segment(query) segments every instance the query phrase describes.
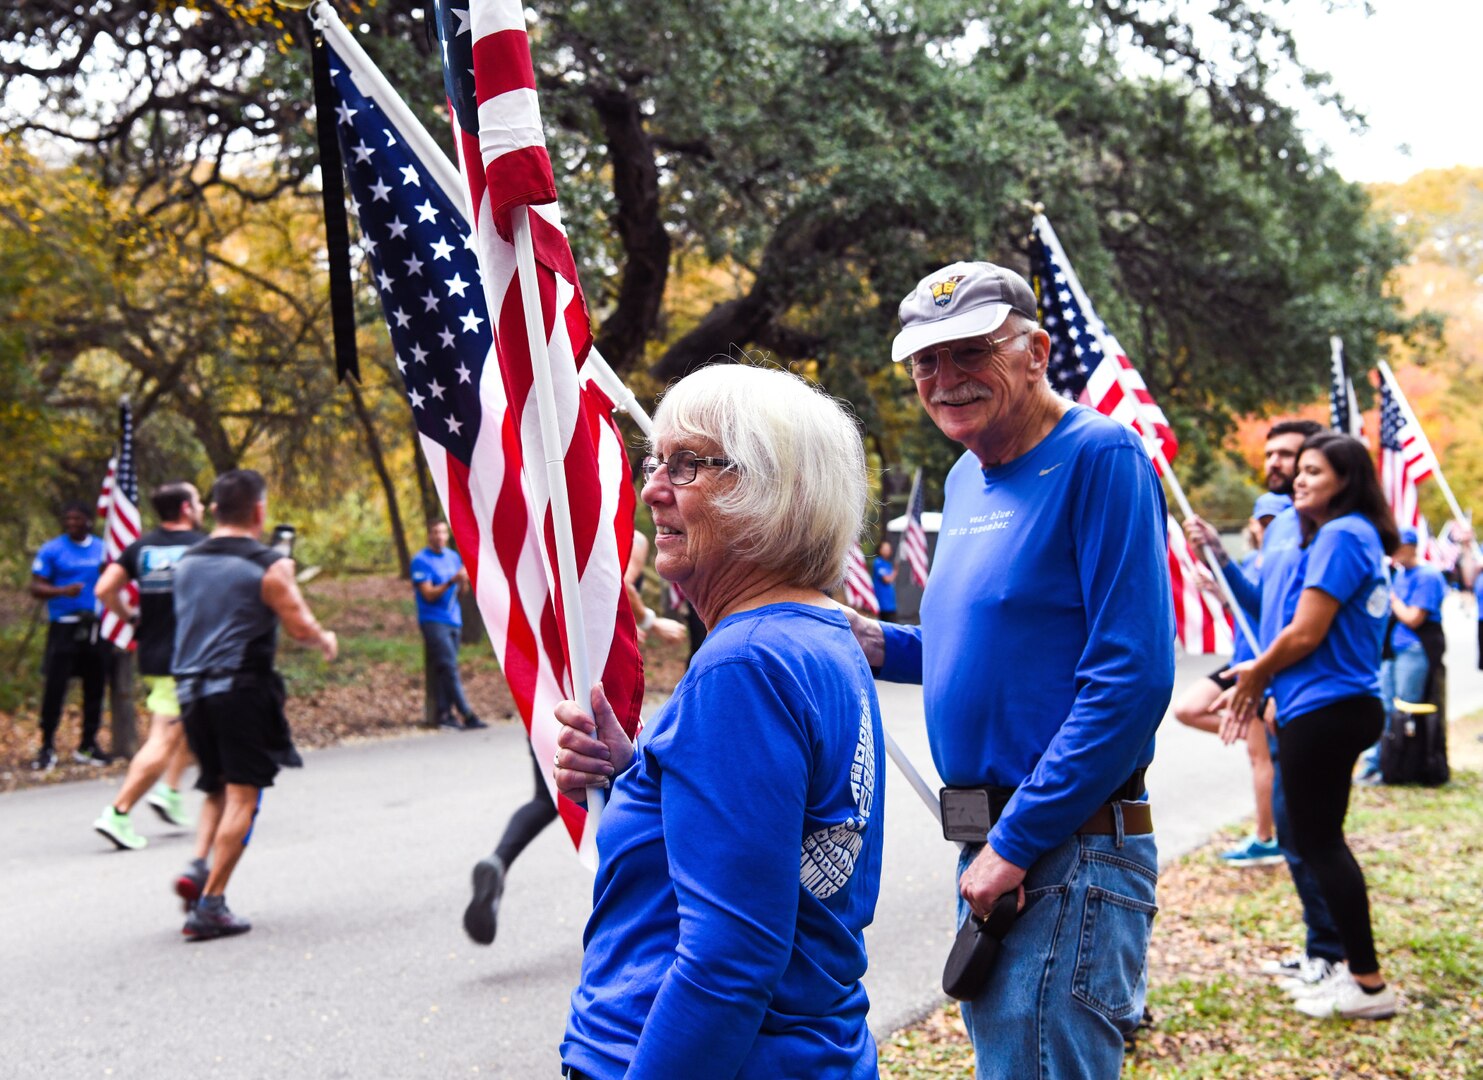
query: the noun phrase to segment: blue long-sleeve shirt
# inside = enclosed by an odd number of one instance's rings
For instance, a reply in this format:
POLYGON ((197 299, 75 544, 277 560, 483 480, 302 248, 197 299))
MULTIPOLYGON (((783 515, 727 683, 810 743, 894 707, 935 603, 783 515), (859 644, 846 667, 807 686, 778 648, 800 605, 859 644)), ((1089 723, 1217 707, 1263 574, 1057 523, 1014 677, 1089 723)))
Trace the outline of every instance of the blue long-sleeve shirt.
POLYGON ((885 655, 881 678, 923 684, 929 738, 939 775, 951 786, 993 785, 1018 789, 987 839, 998 854, 1024 869, 1065 840, 1135 771, 1153 757, 1154 734, 1172 695, 1174 617, 1167 565, 1166 506, 1161 486, 1147 453, 1128 428, 1078 405, 1029 453, 1002 466, 982 470, 972 454, 964 454, 947 477, 943 522, 918 628, 884 625, 885 655))
POLYGON ((866 1023, 864 927, 873 919, 881 871, 883 738, 872 676, 842 613, 800 604, 778 604, 728 617, 713 629, 668 703, 644 729, 632 764, 616 781, 598 831, 599 866, 582 967, 561 1051, 563 1063, 601 1080, 695 1077, 771 1080, 781 1076, 876 1077, 876 1048, 866 1023))

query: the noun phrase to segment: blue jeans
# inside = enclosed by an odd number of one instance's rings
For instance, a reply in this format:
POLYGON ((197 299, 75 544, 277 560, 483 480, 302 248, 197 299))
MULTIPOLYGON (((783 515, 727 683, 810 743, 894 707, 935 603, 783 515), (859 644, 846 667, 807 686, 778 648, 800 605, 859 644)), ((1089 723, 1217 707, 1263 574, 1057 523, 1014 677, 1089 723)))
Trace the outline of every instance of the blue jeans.
POLYGON ((1306 930, 1305 952, 1307 956, 1319 958, 1335 963, 1345 958, 1344 949, 1316 876, 1297 852, 1293 843, 1283 786, 1277 739, 1269 734, 1268 743, 1274 770, 1272 790, 1272 808, 1277 840, 1288 867, 1301 904, 1306 930))
MULTIPOLYGON (((1025 878, 1026 905, 1003 944, 988 985, 978 997, 962 1003, 962 1013, 975 1051, 978 1080, 1061 1080, 1066 1077, 1116 1080, 1120 1073, 1125 1037, 1141 1021, 1146 993, 1146 952, 1156 908, 1157 852, 1153 835, 1124 836, 1077 835, 1038 859, 1025 878)), ((959 875, 981 848, 969 846, 960 858, 959 875)), ((966 903, 958 899, 958 925, 967 917, 966 903)))
POLYGON ((458 666, 458 655, 461 633, 461 628, 441 623, 424 622, 419 624, 427 649, 428 662, 432 669, 438 723, 452 718, 452 710, 456 707, 465 720, 474 715, 465 697, 458 666))

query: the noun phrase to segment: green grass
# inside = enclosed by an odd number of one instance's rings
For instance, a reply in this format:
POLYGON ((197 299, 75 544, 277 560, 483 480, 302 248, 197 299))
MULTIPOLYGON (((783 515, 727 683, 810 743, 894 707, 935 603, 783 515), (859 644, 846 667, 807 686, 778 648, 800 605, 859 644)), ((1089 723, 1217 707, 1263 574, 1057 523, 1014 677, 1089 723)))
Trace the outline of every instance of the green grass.
MULTIPOLYGON (((1442 789, 1388 788, 1356 790, 1346 830, 1368 879, 1376 938, 1386 976, 1401 993, 1403 1011, 1395 1020, 1376 1024, 1310 1020, 1295 1011, 1269 980, 1249 973, 1254 961, 1285 952, 1302 939, 1299 909, 1286 870, 1234 872, 1217 867, 1214 854, 1245 830, 1234 830, 1166 870, 1160 885, 1160 911, 1150 955, 1150 1006, 1156 1021, 1125 1064, 1124 1076, 1168 1080, 1269 1077, 1337 1077, 1448 1080, 1483 1078, 1483 774, 1463 771, 1442 789)), ((971 1056, 955 1008, 950 1007, 882 1044, 882 1077, 892 1080, 972 1076, 971 1056)), ((1454 745, 1470 742, 1480 724, 1454 725, 1454 745)))

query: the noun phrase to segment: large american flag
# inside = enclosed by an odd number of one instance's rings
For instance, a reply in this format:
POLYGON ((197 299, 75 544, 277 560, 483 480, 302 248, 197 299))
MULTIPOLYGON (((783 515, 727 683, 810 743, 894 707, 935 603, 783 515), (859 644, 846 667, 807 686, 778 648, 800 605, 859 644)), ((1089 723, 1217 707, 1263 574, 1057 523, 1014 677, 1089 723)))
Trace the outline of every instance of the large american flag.
MULTIPOLYGON (((117 561, 127 547, 141 536, 141 521, 138 506, 138 482, 135 460, 132 412, 126 401, 120 407, 120 441, 117 452, 110 460, 100 493, 98 504, 100 516, 104 518, 105 563, 117 561)), ((100 629, 103 637, 121 649, 134 649, 134 627, 100 605, 102 615, 100 629)), ((137 609, 139 596, 137 584, 131 580, 126 586, 125 595, 131 608, 137 609)))
MULTIPOLYGON (((391 94, 378 72, 358 61, 357 71, 331 50, 331 78, 339 101, 335 111, 352 201, 424 454, 474 589, 483 620, 539 761, 549 761, 556 750, 555 703, 574 695, 562 618, 548 581, 541 531, 550 539, 541 456, 527 463, 529 440, 506 384, 514 377, 522 405, 530 384, 502 369, 501 358, 525 347, 524 327, 510 273, 496 278, 500 322, 492 324, 467 203, 450 196, 373 94, 391 94), (518 326, 508 321, 512 303, 518 326)), ((575 385, 575 368, 563 402, 567 444, 588 454, 581 485, 573 485, 572 499, 590 663, 626 729, 636 728, 643 693, 642 664, 620 574, 631 550, 635 499, 628 459, 606 395, 588 380, 575 385)), ((573 841, 583 847, 586 813, 558 794, 551 792, 573 841)), ((463 66, 472 66, 467 33, 447 46, 463 66)), ((576 286, 551 276, 541 281, 542 299, 576 286)), ((568 323, 557 320, 554 337, 570 341, 568 323)))
POLYGON ((1123 349, 1094 310, 1047 218, 1036 214, 1029 245, 1032 280, 1040 306, 1041 324, 1052 340, 1047 378, 1058 393, 1087 405, 1137 431, 1147 442, 1156 437, 1166 460, 1171 462, 1179 447, 1167 419, 1123 349))
POLYGON ((1433 475, 1434 459, 1424 434, 1386 380, 1382 379, 1380 391, 1380 477, 1387 501, 1399 526, 1417 528, 1421 520, 1417 485, 1433 475))
POLYGON ((1330 399, 1331 426, 1333 430, 1359 438, 1363 438, 1363 417, 1359 409, 1352 381, 1348 374, 1345 354, 1341 338, 1331 337, 1331 366, 1330 399))
POLYGON ((848 553, 843 588, 846 603, 855 608, 873 615, 879 614, 880 608, 874 589, 872 573, 858 541, 848 553))
POLYGON ((926 533, 922 521, 924 499, 922 471, 919 467, 914 478, 901 543, 901 549, 898 557, 910 566, 913 580, 919 588, 925 588, 929 569, 929 551, 926 533))
MULTIPOLYGON (((1166 417, 1118 342, 1097 315, 1051 225, 1043 215, 1036 215, 1029 244, 1032 282, 1040 305, 1041 324, 1052 340, 1047 379, 1058 393, 1087 405, 1128 426, 1142 436, 1156 462, 1155 447, 1162 451, 1164 461, 1172 461, 1179 445, 1166 417)), ((1181 531, 1170 523, 1168 560, 1175 607, 1177 639, 1188 652, 1204 653, 1230 650, 1232 616, 1201 590, 1181 531)))

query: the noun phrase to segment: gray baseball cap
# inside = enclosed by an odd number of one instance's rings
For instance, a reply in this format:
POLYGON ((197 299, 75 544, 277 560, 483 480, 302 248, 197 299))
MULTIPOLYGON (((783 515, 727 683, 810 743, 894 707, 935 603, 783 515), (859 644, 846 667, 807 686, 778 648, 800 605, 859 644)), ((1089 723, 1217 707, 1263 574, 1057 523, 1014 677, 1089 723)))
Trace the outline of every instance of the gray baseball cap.
POLYGON ((903 329, 892 342, 892 361, 899 362, 919 350, 948 341, 990 333, 999 327, 1012 311, 1038 323, 1037 304, 1033 291, 1025 279, 1012 270, 987 262, 956 262, 925 277, 901 303, 897 312, 903 329))

